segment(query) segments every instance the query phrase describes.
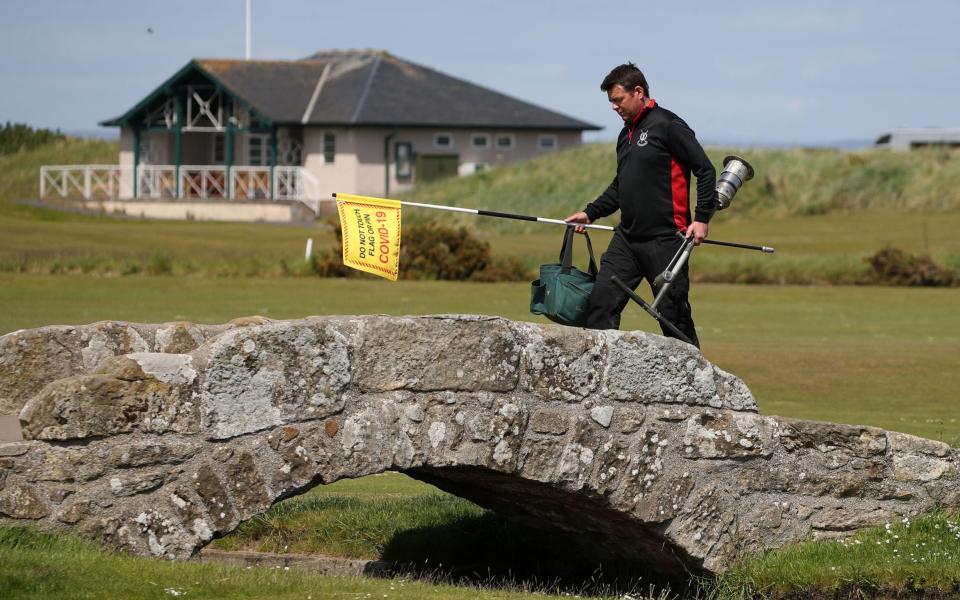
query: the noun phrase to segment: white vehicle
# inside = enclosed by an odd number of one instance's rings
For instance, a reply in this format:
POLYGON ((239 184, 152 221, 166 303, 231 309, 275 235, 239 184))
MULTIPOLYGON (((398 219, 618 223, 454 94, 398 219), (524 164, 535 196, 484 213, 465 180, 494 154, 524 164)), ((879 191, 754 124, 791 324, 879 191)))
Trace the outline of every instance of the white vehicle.
POLYGON ((898 128, 877 138, 874 144, 876 148, 902 151, 931 146, 938 146, 960 148, 960 128, 898 128))

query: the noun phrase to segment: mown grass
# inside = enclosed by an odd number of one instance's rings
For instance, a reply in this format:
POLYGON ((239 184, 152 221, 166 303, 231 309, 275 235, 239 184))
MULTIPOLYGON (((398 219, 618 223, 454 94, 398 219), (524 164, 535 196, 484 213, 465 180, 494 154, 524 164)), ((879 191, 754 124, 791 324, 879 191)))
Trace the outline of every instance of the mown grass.
MULTIPOLYGON (((745 150, 761 175, 743 188, 733 208, 718 214, 711 225, 712 238, 775 246, 779 253, 772 255, 711 247, 695 253, 694 280, 739 283, 845 284, 871 282, 870 269, 863 259, 888 245, 931 256, 942 266, 960 269, 960 239, 952 234, 960 224, 960 206, 953 191, 960 178, 960 154, 936 150, 915 153, 745 150)), ((36 198, 40 165, 116 161, 117 142, 69 139, 64 142, 0 157, 0 272, 48 274, 83 273, 117 276, 170 274, 203 277, 277 277, 310 275, 310 270, 302 259, 307 237, 314 238, 316 250, 336 250, 334 231, 322 221, 312 226, 267 226, 251 224, 160 222, 78 215, 13 202, 36 198)), ((597 144, 551 155, 521 164, 503 166, 469 177, 437 182, 399 194, 402 198, 560 218, 580 208, 606 185, 613 173, 610 144, 597 144)), ((471 227, 489 244, 494 258, 519 258, 534 278, 537 265, 555 260, 562 234, 558 227, 410 208, 404 211, 405 223, 428 220, 459 221, 471 227)), ((597 251, 601 253, 610 236, 595 233, 597 251)), ((710 149, 717 165, 728 150, 710 149)))
MULTIPOLYGON (((43 221, 6 217, 0 212, 0 272, 38 274, 87 274, 109 276, 173 275, 195 277, 267 277, 310 276, 310 270, 303 258, 307 238, 314 239, 315 248, 338 252, 333 231, 324 222, 309 227, 226 223, 125 221, 102 218, 56 221, 43 221)), ((960 270, 960 239, 951 233, 960 227, 960 211, 950 211, 937 216, 869 213, 856 218, 856 233, 852 233, 850 217, 835 214, 816 216, 725 222, 720 217, 711 230, 714 239, 775 246, 775 255, 708 245, 696 250, 691 260, 693 281, 741 283, 808 284, 863 284, 873 280, 866 258, 885 246, 893 246, 915 254, 929 253, 943 266, 960 270)), ((519 258, 533 279, 538 265, 557 260, 563 230, 544 227, 534 232, 520 234, 478 230, 477 235, 489 244, 494 259, 519 258)), ((609 234, 602 232, 591 234, 598 259, 609 241, 609 234)), ((586 265, 586 246, 579 241, 574 249, 578 264, 586 265)))
MULTIPOLYGON (((710 238, 719 240, 771 246, 777 251, 773 254, 706 245, 696 250, 691 259, 691 276, 695 282, 785 284, 863 284, 872 281, 872 271, 865 259, 884 247, 893 246, 914 254, 930 254, 941 266, 960 270, 960 239, 952 233, 960 226, 960 211, 952 210, 936 214, 869 212, 854 216, 837 213, 824 215, 759 218, 752 220, 735 220, 721 214, 711 223, 710 238)), ((480 237, 490 242, 493 256, 523 256, 531 269, 542 263, 557 262, 563 231, 543 226, 535 231, 515 233, 480 230, 480 237)), ((597 258, 609 242, 610 234, 603 232, 590 232, 597 258)), ((585 244, 578 241, 574 250, 577 263, 585 267, 587 254, 585 244)))
POLYGON ((435 563, 450 564, 456 559, 456 554, 473 553, 478 549, 469 542, 483 540, 490 529, 479 530, 466 524, 482 520, 483 510, 467 501, 441 493, 432 493, 406 497, 392 497, 361 499, 346 496, 325 494, 320 496, 307 495, 283 502, 241 526, 236 533, 215 543, 215 547, 226 550, 244 549, 265 552, 320 554, 353 558, 380 558, 405 562, 431 557, 435 563), (429 541, 421 536, 413 547, 408 543, 401 548, 387 548, 395 537, 408 530, 443 527, 449 533, 456 532, 461 535, 439 536, 429 541))
POLYGON ((303 269, 305 241, 311 236, 321 242, 332 233, 321 227, 288 226, 200 222, 196 223, 129 220, 121 221, 105 218, 45 222, 19 219, 6 219, 0 216, 0 272, 55 274, 144 275, 188 275, 200 277, 230 277, 245 276, 276 277, 293 274, 303 269))
POLYGON ((39 169, 44 165, 85 164, 117 164, 118 142, 69 138, 65 141, 30 150, 0 156, 0 272, 97 273, 108 275, 163 274, 167 273, 232 276, 284 274, 284 261, 302 260, 306 239, 323 231, 314 227, 272 226, 245 224, 149 221, 80 214, 34 205, 39 193, 39 169))
MULTIPOLYGON (((531 555, 557 560, 566 569, 576 569, 585 559, 572 553, 569 541, 562 546, 569 564, 564 564, 551 542, 517 541, 525 532, 514 523, 509 531, 503 522, 479 508, 396 473, 385 474, 318 487, 300 497, 283 501, 264 515, 263 521, 249 523, 213 545, 222 549, 249 549, 277 552, 317 552, 325 554, 454 565, 467 559, 472 564, 496 568, 504 556, 520 569, 531 555), (343 553, 341 544, 322 541, 314 528, 323 531, 337 521, 336 510, 343 513, 343 538, 381 540, 356 553, 343 553), (380 516, 386 505, 402 514, 403 526, 386 536, 380 516), (463 507, 444 524, 445 505, 450 506, 463 502, 463 507)), ((894 521, 883 526, 861 530, 851 537, 831 540, 810 541, 740 558, 730 570, 715 579, 692 582, 686 589, 673 590, 685 596, 692 591, 709 600, 797 597, 871 597, 870 593, 890 597, 923 591, 950 594, 960 593, 960 517, 944 513, 894 521)))
POLYGON ((960 594, 960 519, 954 516, 939 514, 911 520, 907 518, 878 527, 862 530, 851 537, 828 541, 812 541, 744 558, 712 585, 713 595, 717 600, 790 597, 843 598, 919 596, 924 593, 929 597, 955 597, 960 594))
POLYGON ((99 274, 104 276, 186 274, 221 277, 254 276, 275 277, 300 274, 304 269, 303 256, 307 237, 314 237, 319 244, 332 241, 332 232, 327 226, 265 226, 260 224, 162 221, 150 221, 75 213, 37 205, 40 166, 46 165, 83 164, 117 164, 118 142, 69 138, 64 141, 30 150, 0 156, 0 272, 60 274, 99 274))
POLYGON ((388 473, 319 486, 300 496, 285 500, 211 545, 221 550, 251 550, 265 552, 319 554, 352 558, 380 559, 402 564, 414 572, 469 580, 476 583, 536 581, 541 590, 590 592, 593 596, 608 590, 632 591, 644 581, 651 581, 652 574, 643 572, 643 566, 599 561, 595 548, 586 546, 575 536, 549 527, 533 528, 528 524, 516 522, 398 473, 388 473))
MULTIPOLYGON (((383 502, 376 490, 395 501, 411 529, 400 528, 385 545, 400 548, 400 556, 436 565, 423 580, 318 576, 293 570, 269 568, 246 569, 207 563, 169 563, 112 553, 68 534, 44 532, 35 528, 0 525, 0 598, 58 598, 136 599, 184 596, 190 598, 519 598, 542 597, 546 591, 566 596, 654 598, 695 597, 710 600, 740 600, 765 598, 904 597, 951 597, 960 592, 960 519, 953 515, 939 514, 895 521, 884 526, 866 529, 844 539, 810 541, 738 559, 724 575, 674 587, 672 591, 636 580, 632 589, 603 584, 599 573, 577 574, 579 582, 565 587, 556 578, 526 579, 498 576, 496 558, 478 552, 474 544, 484 533, 462 537, 463 529, 457 521, 431 526, 437 514, 423 499, 448 496, 395 473, 321 487, 299 499, 286 500, 266 514, 273 516, 272 527, 242 527, 233 537, 248 543, 215 542, 223 548, 251 547, 250 543, 267 537, 282 543, 287 532, 313 519, 305 508, 311 501, 330 509, 339 502, 348 512, 364 508, 375 513, 383 502), (460 547, 454 562, 441 564, 447 549, 460 547), (472 573, 456 570, 456 558, 467 559, 472 573)), ((500 547, 499 559, 516 564, 544 557, 529 553, 538 549, 515 543, 516 528, 487 528, 483 548, 500 547), (517 546, 527 552, 526 556, 512 555, 517 546)), ((372 520, 356 519, 353 537, 380 535, 372 520)), ((553 555, 564 554, 574 569, 584 557, 573 556, 568 545, 552 547, 553 555)), ((539 551, 549 556, 551 548, 541 538, 539 551)), ((276 548, 281 552, 296 552, 293 546, 276 548)))
POLYGON ((53 599, 90 600, 165 600, 178 597, 190 599, 300 600, 385 598, 391 600, 452 599, 526 599, 545 596, 537 592, 533 584, 506 589, 416 581, 403 578, 387 579, 323 576, 292 569, 245 568, 209 563, 159 561, 108 552, 78 538, 60 533, 47 533, 31 528, 0 525, 0 598, 7 600, 49 600, 53 599))

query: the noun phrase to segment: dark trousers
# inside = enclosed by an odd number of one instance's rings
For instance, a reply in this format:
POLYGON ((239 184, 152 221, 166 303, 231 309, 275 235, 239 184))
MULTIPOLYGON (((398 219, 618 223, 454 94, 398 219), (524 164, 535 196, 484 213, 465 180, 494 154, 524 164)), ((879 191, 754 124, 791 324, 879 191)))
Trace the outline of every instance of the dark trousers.
MULTIPOLYGON (((589 302, 589 312, 586 327, 594 329, 618 329, 622 312, 629 301, 628 296, 609 280, 614 274, 634 291, 644 278, 648 281, 655 296, 659 290, 653 286, 654 279, 663 272, 683 242, 679 235, 640 242, 629 242, 617 231, 601 259, 600 269, 589 302)), ((657 307, 658 311, 699 347, 699 343, 688 298, 689 290, 688 264, 685 264, 674 280, 666 295, 657 307)), ((664 336, 677 337, 662 325, 664 336)))

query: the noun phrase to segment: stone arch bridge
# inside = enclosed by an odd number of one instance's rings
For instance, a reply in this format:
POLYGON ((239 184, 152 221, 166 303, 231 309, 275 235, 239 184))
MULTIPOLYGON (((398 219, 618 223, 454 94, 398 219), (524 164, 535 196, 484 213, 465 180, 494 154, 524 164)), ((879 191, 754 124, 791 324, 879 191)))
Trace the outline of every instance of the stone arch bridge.
POLYGON ((899 517, 960 505, 958 451, 945 444, 872 428, 793 420, 758 414, 753 396, 742 381, 707 362, 696 349, 674 340, 638 332, 594 331, 481 317, 448 315, 419 317, 334 317, 275 322, 255 317, 217 326, 104 322, 81 327, 48 327, 0 336, 0 414, 18 413, 25 441, 0 443, 0 514, 8 520, 41 522, 74 529, 139 554, 183 559, 280 500, 324 483, 391 470, 402 471, 509 516, 578 534, 609 555, 642 561, 663 573, 721 571, 739 553, 806 539, 837 536, 899 517))

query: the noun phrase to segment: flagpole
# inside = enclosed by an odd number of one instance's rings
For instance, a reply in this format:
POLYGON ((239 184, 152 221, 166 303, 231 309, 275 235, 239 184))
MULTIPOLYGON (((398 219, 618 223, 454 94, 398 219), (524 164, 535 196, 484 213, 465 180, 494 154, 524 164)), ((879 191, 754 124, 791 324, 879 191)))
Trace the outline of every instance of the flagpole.
MULTIPOLYGON (((612 226, 566 222, 562 220, 494 211, 413 202, 389 199, 401 205, 464 213, 501 218, 562 225, 567 226, 580 226, 587 228, 608 231, 615 230, 612 226)), ((765 253, 774 253, 775 249, 770 247, 703 239, 702 243, 707 244, 755 250, 765 253)), ((333 198, 337 199, 337 194, 333 193, 333 198)))
MULTIPOLYGON (((588 228, 609 231, 613 231, 615 227, 603 225, 572 223, 563 220, 501 212, 440 205, 429 204, 398 200, 392 200, 402 205, 464 213, 501 218, 562 225, 567 226, 581 226, 588 228)), ((336 198, 337 194, 335 192, 332 197, 336 198)))

